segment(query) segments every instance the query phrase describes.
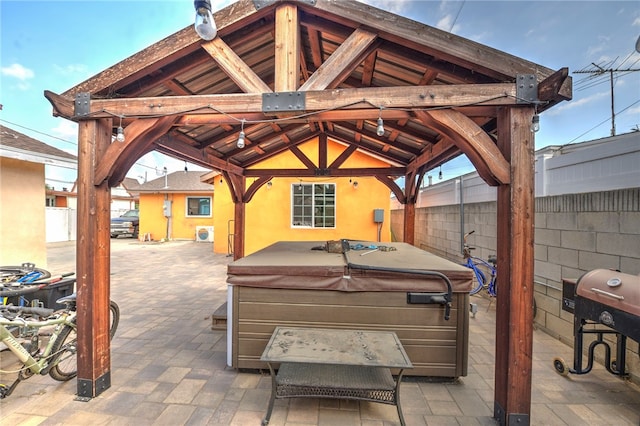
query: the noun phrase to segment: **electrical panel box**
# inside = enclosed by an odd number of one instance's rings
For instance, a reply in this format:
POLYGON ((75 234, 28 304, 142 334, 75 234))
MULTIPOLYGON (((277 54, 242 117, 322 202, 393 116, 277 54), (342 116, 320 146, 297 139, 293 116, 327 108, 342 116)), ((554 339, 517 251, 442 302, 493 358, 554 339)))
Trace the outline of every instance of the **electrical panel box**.
POLYGON ((374 223, 383 223, 384 221, 384 210, 382 209, 374 209, 373 212, 373 219, 374 223))
POLYGON ((163 204, 163 213, 165 217, 171 217, 172 215, 172 201, 170 200, 165 200, 163 204))

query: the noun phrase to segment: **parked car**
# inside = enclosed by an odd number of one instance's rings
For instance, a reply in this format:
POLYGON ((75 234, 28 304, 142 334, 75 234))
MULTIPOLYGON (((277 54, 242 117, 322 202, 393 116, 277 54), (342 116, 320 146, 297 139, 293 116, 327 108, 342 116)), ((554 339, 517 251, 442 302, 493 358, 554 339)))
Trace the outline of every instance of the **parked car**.
POLYGON ((129 210, 119 217, 111 218, 110 229, 110 234, 113 239, 121 235, 129 235, 134 238, 138 238, 139 226, 139 210, 135 209, 133 210, 129 210))

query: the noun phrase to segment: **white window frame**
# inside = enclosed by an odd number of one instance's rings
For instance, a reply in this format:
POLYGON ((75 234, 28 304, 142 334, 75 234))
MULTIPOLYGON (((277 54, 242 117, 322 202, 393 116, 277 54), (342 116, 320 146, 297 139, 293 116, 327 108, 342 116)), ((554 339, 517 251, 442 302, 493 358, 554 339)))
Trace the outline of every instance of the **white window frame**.
MULTIPOLYGON (((337 213, 337 185, 334 183, 324 182, 322 183, 295 183, 291 185, 291 208, 290 223, 292 228, 299 229, 336 229, 337 213), (316 226, 316 213, 318 208, 326 207, 325 205, 321 206, 316 206, 316 190, 318 186, 324 186, 329 185, 333 187, 333 215, 324 214, 325 220, 328 217, 333 219, 333 226, 316 226), (298 196, 296 193, 296 188, 311 188, 311 194, 306 196, 311 198, 311 206, 305 206, 304 204, 296 205, 296 197, 304 196, 304 194, 298 196), (310 224, 301 224, 295 218, 301 215, 296 215, 296 208, 306 208, 310 209, 310 224)), ((301 218, 305 218, 304 211, 301 218)))
POLYGON ((212 197, 208 196, 187 196, 185 200, 185 217, 190 218, 201 218, 212 217, 213 202, 212 197), (209 199, 209 214, 199 214, 193 215, 189 213, 189 199, 199 199, 197 200, 205 199, 209 199))

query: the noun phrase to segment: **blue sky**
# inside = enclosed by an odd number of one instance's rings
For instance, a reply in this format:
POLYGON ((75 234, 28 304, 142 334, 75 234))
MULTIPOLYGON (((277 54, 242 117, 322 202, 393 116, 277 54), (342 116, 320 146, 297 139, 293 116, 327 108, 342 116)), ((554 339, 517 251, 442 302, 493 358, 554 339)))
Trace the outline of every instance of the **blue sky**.
MULTIPOLYGON (((610 81, 606 76, 590 80, 574 71, 595 68, 595 64, 605 69, 640 69, 640 54, 633 48, 640 34, 640 1, 473 1, 366 0, 372 5, 473 40, 553 69, 568 67, 574 82, 574 99, 554 107, 541 115, 541 130, 536 136, 536 148, 573 143, 606 137, 611 134, 611 98, 610 81)), ((60 93, 161 39, 193 23, 193 0, 123 1, 20 1, 0 0, 0 123, 56 147, 77 154, 77 131, 74 123, 52 116, 50 105, 43 95, 45 89, 60 93)), ((616 134, 622 134, 640 126, 640 72, 614 72, 614 104, 616 134)), ((184 169, 184 163, 156 154, 147 154, 133 167, 128 176, 156 178, 155 170, 167 166, 170 172, 184 169)), ((46 174, 49 183, 58 188, 70 185, 75 177, 72 171, 47 166, 46 174)), ((458 160, 442 167, 445 179, 470 170, 467 161, 458 160)), ((232 2, 212 0, 214 10, 220 9, 232 2)))

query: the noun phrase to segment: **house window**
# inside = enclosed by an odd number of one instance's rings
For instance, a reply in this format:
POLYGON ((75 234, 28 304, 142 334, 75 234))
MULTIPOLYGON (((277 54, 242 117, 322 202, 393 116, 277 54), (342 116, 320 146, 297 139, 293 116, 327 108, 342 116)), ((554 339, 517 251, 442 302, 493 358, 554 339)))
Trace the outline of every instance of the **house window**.
POLYGON ((186 201, 187 209, 187 217, 211 217, 211 197, 187 197, 186 201))
POLYGON ((335 184, 292 184, 292 227, 321 228, 335 228, 335 184))

